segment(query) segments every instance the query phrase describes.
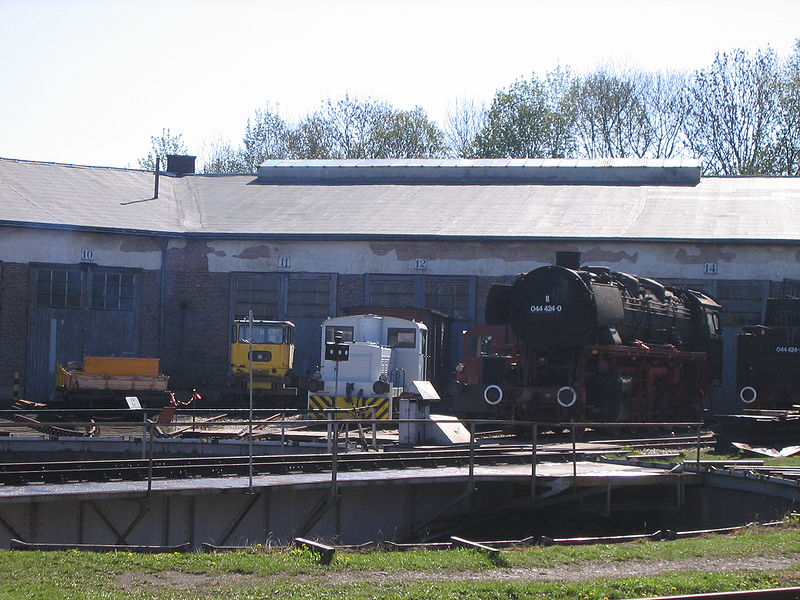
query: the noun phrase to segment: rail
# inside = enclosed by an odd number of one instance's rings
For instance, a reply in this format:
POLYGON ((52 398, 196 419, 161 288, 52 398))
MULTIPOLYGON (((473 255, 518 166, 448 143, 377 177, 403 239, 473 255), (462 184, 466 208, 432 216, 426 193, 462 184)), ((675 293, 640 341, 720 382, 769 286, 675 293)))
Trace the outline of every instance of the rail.
MULTIPOLYGON (((537 493, 537 467, 543 455, 552 457, 553 453, 542 447, 540 440, 544 431, 568 432, 569 448, 558 453, 561 459, 567 456, 572 465, 572 478, 578 478, 578 459, 593 452, 579 446, 578 437, 588 429, 595 431, 616 430, 622 426, 631 428, 690 429, 693 435, 680 438, 684 445, 692 445, 696 450, 695 462, 698 472, 701 464, 700 453, 704 440, 701 422, 661 423, 603 423, 569 422, 551 423, 489 420, 479 419, 461 421, 470 434, 468 443, 445 449, 400 452, 397 448, 368 458, 369 452, 351 456, 347 452, 349 443, 345 437, 344 454, 340 453, 342 431, 347 436, 351 427, 358 432, 363 446, 373 452, 380 449, 378 430, 413 423, 431 423, 436 418, 380 420, 372 418, 341 419, 337 413, 352 413, 345 409, 325 409, 327 420, 295 419, 289 421, 288 416, 302 416, 310 411, 299 409, 259 409, 248 414, 267 415, 268 420, 218 420, 199 421, 194 417, 210 412, 190 409, 181 412, 192 414, 191 426, 200 430, 221 425, 248 425, 249 441, 253 439, 253 425, 268 422, 270 426, 280 428, 280 445, 284 448, 288 430, 302 427, 325 425, 326 454, 254 455, 253 444, 249 444, 247 462, 241 457, 193 459, 190 464, 183 459, 154 458, 154 446, 158 431, 165 425, 156 422, 147 411, 141 411, 142 423, 124 421, 120 425, 142 427, 142 459, 138 461, 87 461, 78 466, 71 462, 68 467, 58 462, 40 463, 26 475, 24 466, 11 463, 0 464, 0 482, 22 482, 27 477, 36 480, 59 481, 73 478, 127 478, 147 480, 147 496, 151 494, 153 477, 176 477, 218 472, 248 476, 251 489, 255 473, 277 473, 308 469, 322 470, 324 464, 331 471, 330 499, 338 496, 338 474, 341 469, 358 469, 432 465, 449 461, 467 465, 467 497, 475 487, 475 464, 500 460, 530 463, 530 497, 535 500, 537 493), (513 427, 517 431, 530 431, 530 444, 487 446, 478 440, 478 427, 494 430, 513 427), (371 439, 365 444, 364 427, 369 427, 371 439)), ((85 428, 91 420, 59 421, 59 432, 68 427, 85 428)), ((9 422, 3 427, 25 427, 28 422, 9 422)), ((79 410, 68 410, 67 416, 79 416, 79 410)), ((22 411, 0 411, 0 420, 9 412, 18 414, 22 411)), ((665 438, 664 443, 674 444, 674 438, 665 438)), ((173 423, 169 426, 189 425, 173 423)), ((90 411, 95 417, 99 411, 90 411)))
POLYGON ((746 600, 796 600, 800 599, 800 587, 792 587, 788 588, 777 588, 757 590, 734 591, 693 594, 689 594, 670 596, 664 596, 644 598, 639 600, 746 600))

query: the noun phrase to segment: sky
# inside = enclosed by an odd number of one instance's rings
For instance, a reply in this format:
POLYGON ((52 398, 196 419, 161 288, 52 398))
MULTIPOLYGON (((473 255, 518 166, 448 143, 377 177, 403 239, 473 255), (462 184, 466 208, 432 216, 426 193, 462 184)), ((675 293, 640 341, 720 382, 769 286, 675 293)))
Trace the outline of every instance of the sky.
POLYGON ((0 0, 0 157, 86 165, 138 168, 138 159, 147 155, 151 139, 165 129, 182 136, 190 153, 202 156, 218 140, 239 146, 248 118, 268 105, 292 122, 317 109, 325 99, 345 96, 383 100, 400 109, 423 108, 440 124, 456 101, 490 102, 495 92, 518 80, 565 65, 580 73, 605 65, 651 70, 708 68, 718 51, 772 49, 782 57, 788 56, 800 34, 800 0, 155 0, 0 0))

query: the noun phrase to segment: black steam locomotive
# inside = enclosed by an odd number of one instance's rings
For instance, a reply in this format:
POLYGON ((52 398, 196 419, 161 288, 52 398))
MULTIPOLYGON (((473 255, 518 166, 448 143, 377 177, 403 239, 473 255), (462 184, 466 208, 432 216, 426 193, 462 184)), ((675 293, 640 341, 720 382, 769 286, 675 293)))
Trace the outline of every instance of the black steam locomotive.
POLYGON ((519 276, 512 285, 495 285, 490 289, 485 310, 486 325, 465 334, 465 358, 459 376, 466 405, 477 396, 505 417, 542 421, 592 421, 615 422, 694 420, 702 416, 703 402, 712 378, 718 378, 721 364, 720 304, 701 292, 670 287, 653 280, 610 270, 606 267, 583 267, 575 269, 549 265, 519 276))
POLYGON ((768 298, 764 325, 746 326, 737 334, 737 383, 739 400, 744 409, 761 409, 786 410, 800 404, 800 298, 768 298))

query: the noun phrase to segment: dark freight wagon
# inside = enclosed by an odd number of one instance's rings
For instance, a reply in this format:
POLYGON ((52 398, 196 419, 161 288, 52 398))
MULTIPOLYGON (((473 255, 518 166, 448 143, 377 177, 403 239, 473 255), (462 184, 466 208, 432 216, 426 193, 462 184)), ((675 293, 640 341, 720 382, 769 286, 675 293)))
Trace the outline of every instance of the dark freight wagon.
POLYGON ((739 399, 743 408, 752 409, 788 409, 800 404, 800 299, 767 299, 767 313, 764 325, 744 326, 737 336, 737 386, 739 399))

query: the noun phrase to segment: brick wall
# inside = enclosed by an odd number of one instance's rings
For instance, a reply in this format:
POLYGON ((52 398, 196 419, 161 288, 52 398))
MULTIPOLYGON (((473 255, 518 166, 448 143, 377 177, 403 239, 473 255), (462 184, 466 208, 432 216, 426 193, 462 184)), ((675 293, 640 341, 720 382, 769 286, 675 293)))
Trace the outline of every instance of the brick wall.
POLYGON ((171 386, 176 389, 203 389, 224 387, 227 372, 229 335, 229 319, 230 275, 207 273, 207 246, 202 243, 188 243, 185 248, 170 250, 167 257, 167 267, 166 288, 164 292, 164 347, 161 354, 162 366, 165 373, 171 376, 171 386))
POLYGON ((343 307, 361 305, 365 303, 365 287, 363 275, 349 275, 339 275, 337 285, 337 308, 340 314, 343 307))
POLYGON ((14 372, 20 372, 21 386, 24 381, 27 350, 28 308, 29 284, 29 266, 25 264, 2 262, 0 266, 0 399, 12 396, 14 372))
POLYGON ((150 271, 142 271, 141 278, 141 297, 142 297, 139 322, 139 354, 143 357, 160 357, 161 352, 160 343, 160 333, 161 271, 150 271))

